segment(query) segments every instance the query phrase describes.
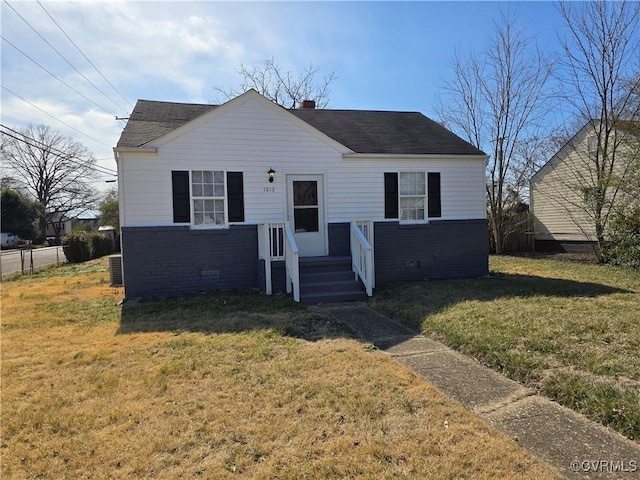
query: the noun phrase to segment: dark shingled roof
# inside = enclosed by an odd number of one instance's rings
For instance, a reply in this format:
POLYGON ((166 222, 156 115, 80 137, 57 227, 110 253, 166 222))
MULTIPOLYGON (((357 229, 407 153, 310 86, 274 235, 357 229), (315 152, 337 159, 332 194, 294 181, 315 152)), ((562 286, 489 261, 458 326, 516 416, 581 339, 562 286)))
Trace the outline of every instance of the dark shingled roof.
MULTIPOLYGON (((437 123, 418 112, 359 111, 353 110, 304 109, 287 111, 357 153, 386 154, 446 154, 483 155, 484 153, 437 123)), ((179 127, 216 107, 216 105, 192 104, 139 100, 136 105, 123 131, 117 147, 138 147, 179 127)))
POLYGON ((418 112, 370 111, 305 109, 303 110, 291 110, 291 113, 357 153, 400 154, 456 154, 483 155, 484 153, 437 123, 418 112))
POLYGON ((179 103, 143 100, 138 100, 117 144, 117 147, 139 147, 183 125, 216 107, 216 105, 179 103))

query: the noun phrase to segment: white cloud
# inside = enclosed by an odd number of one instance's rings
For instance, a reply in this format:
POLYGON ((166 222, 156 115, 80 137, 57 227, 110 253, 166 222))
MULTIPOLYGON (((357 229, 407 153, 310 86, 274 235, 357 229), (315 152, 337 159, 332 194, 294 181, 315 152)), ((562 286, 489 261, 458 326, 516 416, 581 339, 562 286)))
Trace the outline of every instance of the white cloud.
MULTIPOLYGON (((305 16, 308 9, 289 3, 141 2, 42 2, 45 8, 102 73, 127 98, 126 103, 76 49, 36 2, 9 2, 18 12, 77 68, 110 98, 99 92, 77 73, 3 2, 1 19, 3 35, 39 63, 104 109, 99 108, 62 84, 4 42, 2 46, 2 84, 49 114, 45 114, 4 90, 2 94, 2 123, 16 128, 31 123, 44 123, 83 143, 99 158, 112 158, 111 148, 117 141, 123 126, 113 118, 128 115, 137 98, 197 102, 206 102, 215 100, 214 86, 226 87, 237 84, 237 69, 240 64, 256 65, 273 56, 285 69, 299 71, 312 62, 330 71, 335 67, 323 65, 323 61, 332 58, 343 49, 333 34, 338 24, 349 25, 349 19, 321 13, 315 6, 311 18, 305 16), (98 140, 93 140, 58 122, 53 117, 98 140)), ((106 160, 104 165, 115 169, 114 160, 106 160)))
POLYGON ((44 124, 85 145, 100 161, 101 165, 111 169, 117 168, 113 159, 112 147, 116 142, 121 131, 121 127, 114 117, 104 113, 94 108, 79 110, 67 104, 56 102, 49 98, 30 98, 30 102, 39 107, 39 110, 15 97, 3 98, 2 113, 2 123, 11 128, 20 128, 30 124, 44 124))

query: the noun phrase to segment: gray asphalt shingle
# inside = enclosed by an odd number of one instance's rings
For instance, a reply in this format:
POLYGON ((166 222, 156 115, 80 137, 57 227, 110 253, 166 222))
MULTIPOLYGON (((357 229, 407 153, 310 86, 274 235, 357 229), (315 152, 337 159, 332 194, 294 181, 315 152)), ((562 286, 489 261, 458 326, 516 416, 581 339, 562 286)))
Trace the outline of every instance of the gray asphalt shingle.
MULTIPOLYGON (((481 151, 432 120, 418 112, 312 109, 287 110, 292 114, 357 153, 388 154, 441 154, 484 155, 481 151)), ((126 125, 118 142, 117 147, 139 147, 183 125, 215 108, 217 105, 201 104, 193 104, 139 100, 136 105, 126 125)))

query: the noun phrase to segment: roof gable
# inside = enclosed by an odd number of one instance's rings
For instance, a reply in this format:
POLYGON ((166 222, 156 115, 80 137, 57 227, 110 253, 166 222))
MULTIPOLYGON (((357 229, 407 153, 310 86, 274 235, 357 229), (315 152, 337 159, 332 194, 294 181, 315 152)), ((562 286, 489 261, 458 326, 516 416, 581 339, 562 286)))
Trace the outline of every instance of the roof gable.
MULTIPOLYGON (((596 127, 596 120, 590 120, 571 137, 554 155, 531 176, 530 183, 535 183, 541 180, 548 171, 556 166, 560 162, 564 161, 571 152, 577 150, 579 145, 583 145, 587 138, 593 134, 596 127)), ((616 129, 621 132, 632 135, 637 135, 640 131, 640 122, 634 121, 619 121, 616 125, 616 129)))
POLYGON ((293 120, 307 126, 356 153, 373 154, 426 154, 461 155, 485 155, 478 149, 419 112, 366 111, 315 109, 288 110, 274 104, 251 89, 250 91, 222 105, 194 104, 140 100, 136 104, 118 142, 116 147, 133 148, 140 147, 180 128, 213 111, 217 114, 233 105, 242 98, 259 98, 285 113, 293 120))
POLYGON ((542 178, 548 170, 553 168, 557 163, 561 161, 575 148, 576 144, 587 136, 588 130, 590 127, 590 121, 579 130, 543 165, 531 176, 530 183, 534 183, 542 178))

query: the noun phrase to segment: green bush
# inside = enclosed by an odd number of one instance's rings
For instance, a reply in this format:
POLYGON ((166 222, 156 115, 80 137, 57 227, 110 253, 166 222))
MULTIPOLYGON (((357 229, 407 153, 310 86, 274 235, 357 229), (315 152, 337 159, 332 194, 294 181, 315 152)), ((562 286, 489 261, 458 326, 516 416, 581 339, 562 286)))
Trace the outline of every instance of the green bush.
POLYGON ((91 257, 95 259, 112 253, 112 247, 113 247, 111 238, 108 235, 94 232, 89 234, 90 247, 91 251, 91 257))
POLYGON ((605 261, 613 265, 622 266, 640 270, 640 207, 636 207, 623 213, 618 213, 613 216, 609 223, 609 241, 607 245, 603 250, 603 257, 605 261))
POLYGON ((89 232, 79 230, 71 232, 62 239, 63 250, 67 259, 71 263, 80 263, 107 255, 112 252, 112 243, 111 238, 107 235, 94 232, 89 232))
POLYGON ((91 259, 91 247, 89 241, 89 233, 82 231, 73 231, 62 238, 63 251, 69 263, 79 263, 87 261, 91 259))

